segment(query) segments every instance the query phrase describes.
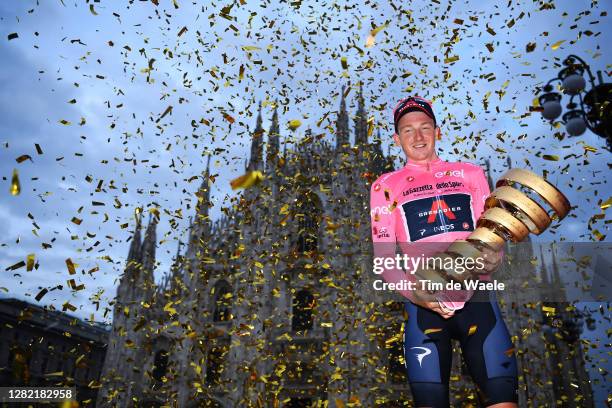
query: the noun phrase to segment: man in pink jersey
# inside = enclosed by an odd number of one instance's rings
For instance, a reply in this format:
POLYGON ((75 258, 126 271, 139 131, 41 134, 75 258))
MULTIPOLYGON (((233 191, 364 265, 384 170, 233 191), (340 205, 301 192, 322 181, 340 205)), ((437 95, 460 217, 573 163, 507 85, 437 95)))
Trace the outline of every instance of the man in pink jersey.
MULTIPOLYGON (((428 257, 442 251, 455 240, 465 239, 476 227, 476 222, 484 210, 484 202, 490 193, 484 172, 479 166, 468 163, 443 161, 436 155, 435 142, 442 135, 430 102, 420 97, 408 97, 399 101, 393 112, 395 131, 393 137, 396 144, 401 147, 407 158, 405 166, 398 170, 381 175, 371 186, 372 235, 374 246, 374 258, 392 258, 396 256, 396 244, 403 253, 413 257, 428 257)), ((517 407, 517 366, 509 333, 504 323, 493 291, 462 292, 451 296, 447 293, 432 296, 425 291, 404 289, 397 291, 407 299, 405 303, 408 317, 404 325, 404 350, 407 373, 416 407, 448 407, 450 366, 452 359, 451 338, 459 339, 469 372, 478 386, 479 396, 484 406, 499 408, 517 407)), ((383 268, 382 276, 387 283, 417 280, 414 274, 399 267, 383 268)), ((488 280, 501 261, 501 254, 486 250, 480 280, 488 280)))

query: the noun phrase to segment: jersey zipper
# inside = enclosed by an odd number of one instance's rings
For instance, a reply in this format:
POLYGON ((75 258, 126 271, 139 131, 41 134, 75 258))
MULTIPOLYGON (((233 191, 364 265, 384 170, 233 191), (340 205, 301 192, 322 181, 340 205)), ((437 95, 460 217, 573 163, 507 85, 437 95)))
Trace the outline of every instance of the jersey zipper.
MULTIPOLYGON (((441 211, 440 204, 440 197, 438 194, 438 190, 436 186, 436 192, 435 197, 437 205, 438 204, 435 211, 437 212, 437 217, 439 218, 441 225, 442 230, 440 232, 442 233, 446 232, 446 225, 443 212, 441 211)), ((430 174, 431 172, 430 163, 428 161, 427 166, 427 170, 430 174)))

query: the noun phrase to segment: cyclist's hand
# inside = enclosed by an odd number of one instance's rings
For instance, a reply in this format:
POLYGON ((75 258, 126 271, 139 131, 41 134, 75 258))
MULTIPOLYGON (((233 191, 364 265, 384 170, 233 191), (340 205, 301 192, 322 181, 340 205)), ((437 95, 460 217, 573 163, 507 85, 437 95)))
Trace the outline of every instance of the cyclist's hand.
POLYGON ((479 249, 483 255, 484 264, 484 268, 476 274, 491 274, 495 272, 498 268, 502 262, 503 254, 501 249, 496 251, 485 246, 481 246, 479 249))
POLYGON ((441 316, 446 319, 448 319, 454 316, 455 311, 450 311, 445 309, 440 306, 439 302, 435 301, 436 302, 421 302, 420 306, 431 310, 437 313, 441 316))

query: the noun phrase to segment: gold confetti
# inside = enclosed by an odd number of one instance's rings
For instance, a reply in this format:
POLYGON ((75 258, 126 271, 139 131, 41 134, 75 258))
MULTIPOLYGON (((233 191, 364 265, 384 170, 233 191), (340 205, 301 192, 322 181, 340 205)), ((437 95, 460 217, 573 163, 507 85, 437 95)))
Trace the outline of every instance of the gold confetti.
POLYGON ((341 65, 344 70, 348 69, 348 65, 347 58, 345 57, 341 57, 341 65))
POLYGON ((70 258, 67 258, 65 261, 66 264, 70 275, 76 274, 75 265, 70 258))
POLYGON ((545 154, 541 157, 545 160, 553 161, 557 161, 559 160, 559 156, 555 155, 551 155, 545 154))
POLYGON ((17 158, 16 159, 17 163, 21 163, 26 160, 28 160, 32 161, 32 159, 29 155, 25 154, 23 155, 22 155, 17 158))
POLYGON ((48 293, 48 289, 44 288, 43 289, 39 291, 39 293, 35 296, 35 300, 38 301, 39 301, 48 293))
POLYGON ((302 125, 301 121, 297 119, 295 119, 288 122, 288 126, 290 130, 294 131, 302 125))
POLYGON ((561 40, 551 45, 551 49, 553 50, 557 50, 560 46, 561 45, 565 42, 565 40, 561 40))
POLYGON ((468 332, 468 336, 470 336, 474 334, 477 330, 477 325, 471 325, 469 328, 468 332))
POLYGON ((237 178, 233 179, 230 183, 232 190, 235 190, 241 188, 248 188, 258 183, 264 179, 263 175, 261 171, 255 170, 256 171, 251 171, 237 178))
POLYGON ((439 332, 443 330, 442 328, 429 328, 424 331, 424 334, 427 335, 427 334, 439 332))
POLYGON ((17 169, 14 169, 13 171, 10 190, 10 194, 14 196, 19 195, 21 191, 21 188, 17 169))
POLYGON ((27 255, 27 263, 26 270, 28 271, 32 271, 34 267, 35 263, 35 254, 32 253, 27 255))
POLYGON ((455 62, 459 60, 459 56, 457 55, 443 59, 445 64, 450 64, 455 62))

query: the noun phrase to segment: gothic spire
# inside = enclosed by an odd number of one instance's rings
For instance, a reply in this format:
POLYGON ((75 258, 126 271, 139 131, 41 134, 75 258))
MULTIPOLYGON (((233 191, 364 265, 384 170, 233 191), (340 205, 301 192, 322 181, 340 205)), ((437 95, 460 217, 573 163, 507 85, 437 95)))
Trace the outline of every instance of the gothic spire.
POLYGON ((545 259, 543 253, 543 245, 540 245, 540 252, 541 272, 541 276, 542 280, 543 288, 548 288, 549 282, 548 272, 546 266, 545 259))
POLYGON ((196 220, 204 220, 208 219, 209 212, 210 206, 210 193, 209 189, 210 171, 210 157, 209 155, 205 172, 202 174, 203 178, 202 182, 196 194, 198 202, 196 208, 196 220))
POLYGON ((133 261, 140 262, 141 260, 142 254, 140 250, 141 244, 141 214, 138 212, 136 215, 136 224, 133 236, 131 242, 128 255, 128 262, 132 260, 133 261))
POLYGON ((157 216, 150 216, 148 225, 145 234, 141 249, 142 257, 142 262, 143 268, 146 272, 145 273, 152 273, 155 266, 156 244, 156 226, 158 221, 157 216))
POLYGON ((336 135, 336 149, 340 148, 344 145, 349 144, 348 114, 346 108, 346 104, 344 95, 345 91, 344 85, 341 90, 341 99, 340 108, 338 113, 336 135))
POLYGON ((276 163, 279 154, 280 146, 280 135, 278 117, 278 101, 276 101, 274 110, 272 118, 272 122, 268 134, 268 143, 266 163, 266 168, 268 171, 273 168, 274 163, 276 163))
POLYGON ((367 142, 367 113, 365 109, 365 103, 363 95, 363 88, 361 82, 360 84, 358 98, 358 107, 354 121, 355 127, 355 145, 365 145, 367 142))
POLYGON ((258 115, 256 121, 256 126, 254 131, 252 135, 251 152, 250 159, 247 169, 250 171, 257 170, 263 170, 263 134, 264 132, 262 126, 262 104, 260 100, 259 106, 259 110, 258 115))

